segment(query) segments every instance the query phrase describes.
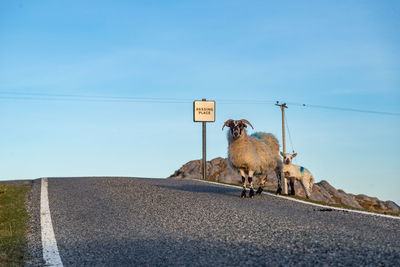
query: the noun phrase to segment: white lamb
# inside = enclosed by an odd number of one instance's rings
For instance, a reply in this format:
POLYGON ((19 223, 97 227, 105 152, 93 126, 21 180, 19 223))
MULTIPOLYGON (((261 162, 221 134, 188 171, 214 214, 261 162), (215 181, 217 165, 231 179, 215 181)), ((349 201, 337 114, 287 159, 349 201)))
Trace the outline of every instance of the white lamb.
POLYGON ((256 133, 255 136, 248 136, 245 129, 249 124, 253 129, 253 127, 249 121, 243 119, 241 120, 230 120, 226 121, 222 129, 226 126, 230 128, 227 135, 229 145, 228 148, 228 162, 231 167, 241 172, 243 189, 241 197, 246 197, 246 173, 250 188, 249 197, 254 197, 253 174, 262 175, 261 182, 256 194, 261 194, 269 171, 274 170, 279 182, 278 194, 281 190, 280 181, 281 181, 282 163, 279 153, 279 144, 276 137, 269 133, 256 133))
POLYGON ((284 163, 283 168, 283 173, 286 179, 288 179, 291 190, 290 194, 295 196, 295 193, 294 184, 295 180, 301 181, 300 182, 304 189, 307 198, 310 198, 314 181, 314 179, 310 171, 309 171, 305 168, 304 167, 292 164, 292 159, 297 156, 297 153, 293 154, 285 153, 280 152, 284 159, 283 160, 284 163))

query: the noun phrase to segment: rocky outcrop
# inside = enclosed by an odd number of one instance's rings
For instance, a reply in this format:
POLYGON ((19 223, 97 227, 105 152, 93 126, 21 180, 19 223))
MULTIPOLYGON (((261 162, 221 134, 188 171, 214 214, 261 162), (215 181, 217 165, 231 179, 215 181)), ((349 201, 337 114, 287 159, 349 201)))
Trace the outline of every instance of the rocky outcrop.
MULTIPOLYGON (((210 161, 206 162, 207 175, 207 179, 219 182, 231 184, 241 184, 241 175, 236 171, 231 168, 225 158, 218 157, 210 161)), ((173 174, 169 178, 183 178, 200 179, 202 176, 202 171, 201 160, 194 160, 185 164, 173 174)), ((271 172, 265 186, 266 190, 276 190, 278 182, 275 173, 271 172)))
MULTIPOLYGON (((310 199, 321 202, 333 204, 339 204, 360 209, 382 212, 400 212, 400 208, 394 201, 383 201, 376 198, 363 195, 355 195, 336 189, 326 181, 322 180, 321 182, 314 184, 312 193, 310 199)), ((207 178, 214 181, 232 184, 241 184, 241 177, 239 173, 228 166, 227 159, 219 157, 206 162, 207 174, 207 178)), ((194 160, 185 164, 173 174, 169 178, 184 178, 199 179, 202 177, 201 166, 201 160, 194 160)), ((277 188, 278 181, 273 171, 271 172, 265 185, 265 189, 275 191, 277 188)), ((303 197, 305 197, 304 191, 300 183, 296 180, 295 187, 296 195, 303 197)))
MULTIPOLYGON (((228 166, 227 160, 219 157, 212 160, 206 162, 207 178, 214 181, 228 183, 237 184, 241 181, 241 177, 239 173, 238 173, 228 166)), ((172 175, 169 177, 179 178, 183 178, 200 179, 202 176, 202 171, 201 160, 194 160, 185 164, 178 170, 172 175)))

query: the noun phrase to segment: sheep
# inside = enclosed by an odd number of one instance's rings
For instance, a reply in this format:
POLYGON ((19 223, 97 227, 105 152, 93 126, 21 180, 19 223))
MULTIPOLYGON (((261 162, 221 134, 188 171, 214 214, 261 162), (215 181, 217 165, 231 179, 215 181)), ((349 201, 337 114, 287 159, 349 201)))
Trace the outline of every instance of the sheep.
POLYGON ((282 162, 279 153, 279 143, 276 137, 269 133, 258 132, 253 135, 255 136, 248 136, 245 128, 249 125, 254 129, 250 122, 244 119, 240 120, 234 120, 230 119, 225 122, 222 128, 222 131, 226 125, 230 129, 227 134, 228 144, 228 162, 231 167, 239 171, 242 177, 242 184, 243 190, 241 194, 241 198, 246 198, 246 174, 250 188, 249 197, 253 199, 254 195, 253 175, 261 175, 262 178, 258 181, 259 185, 258 189, 256 193, 258 196, 263 191, 263 187, 266 181, 268 171, 274 170, 278 179, 278 189, 277 193, 281 193, 281 184, 282 162))
POLYGON ((295 194, 294 184, 295 180, 299 180, 304 189, 307 198, 310 198, 314 181, 313 175, 312 175, 310 171, 305 168, 304 167, 292 164, 292 159, 297 156, 297 153, 292 154, 279 152, 280 153, 284 159, 283 160, 284 164, 283 166, 283 170, 284 176, 289 180, 289 184, 291 189, 290 195, 295 195, 295 194))

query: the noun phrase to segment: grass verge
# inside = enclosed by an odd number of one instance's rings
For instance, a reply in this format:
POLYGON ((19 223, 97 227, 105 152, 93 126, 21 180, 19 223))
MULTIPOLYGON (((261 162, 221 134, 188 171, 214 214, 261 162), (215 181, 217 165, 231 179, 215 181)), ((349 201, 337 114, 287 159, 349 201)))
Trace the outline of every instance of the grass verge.
POLYGON ((308 202, 333 207, 348 209, 362 211, 369 211, 367 212, 382 214, 396 216, 400 216, 400 212, 384 211, 377 210, 371 209, 366 208, 362 209, 357 208, 340 203, 330 203, 319 201, 313 200, 298 196, 286 195, 285 196, 308 202))
MULTIPOLYGON (((346 205, 342 203, 330 203, 319 201, 313 200, 306 198, 298 196, 286 195, 282 194, 283 196, 293 198, 304 201, 316 204, 333 207, 363 211, 369 211, 367 212, 382 214, 396 216, 400 216, 400 212, 382 211, 374 209, 368 208, 361 209, 346 205)), ((207 179, 206 181, 235 186, 240 186, 240 185, 232 183, 228 183, 216 181, 215 180, 207 179)), ((275 193, 275 191, 267 190, 263 190, 273 194, 275 193)))
POLYGON ((26 256, 26 246, 27 242, 25 237, 26 225, 28 218, 28 214, 25 208, 25 202, 26 196, 30 189, 30 186, 24 185, 8 185, 0 184, 0 266, 23 266, 26 256))

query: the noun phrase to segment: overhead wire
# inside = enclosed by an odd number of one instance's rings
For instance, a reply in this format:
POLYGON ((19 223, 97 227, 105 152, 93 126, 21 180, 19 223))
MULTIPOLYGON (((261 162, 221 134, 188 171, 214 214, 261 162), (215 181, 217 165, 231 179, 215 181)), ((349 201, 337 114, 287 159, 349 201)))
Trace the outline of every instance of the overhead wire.
POLYGON ((120 97, 112 96, 90 95, 82 95, 60 94, 31 93, 29 93, 0 92, 0 99, 26 100, 33 100, 56 101, 65 101, 88 102, 133 102, 156 103, 192 103, 192 99, 168 98, 137 97, 124 96, 120 97))
MULTIPOLYGON (((192 103, 193 99, 176 98, 158 97, 143 97, 121 96, 90 95, 66 94, 33 93, 5 92, 0 92, 0 99, 29 100, 52 100, 85 101, 92 101, 94 100, 100 102, 113 102, 117 101, 126 102, 145 102, 180 103, 192 103)), ((213 99, 220 104, 265 104, 274 103, 274 101, 270 100, 244 99, 213 99)))
POLYGON ((293 153, 295 152, 292 140, 289 126, 287 120, 287 112, 285 115, 285 119, 286 127, 288 131, 289 138, 292 150, 292 154, 293 153))
POLYGON ((400 113, 393 112, 379 111, 369 110, 352 108, 342 107, 330 106, 320 105, 310 104, 291 102, 286 102, 287 104, 297 106, 314 108, 325 109, 342 111, 355 112, 362 113, 366 113, 382 115, 399 116, 400 116, 400 113))
POLYGON ((145 100, 135 99, 137 100, 131 99, 132 100, 126 99, 127 100, 119 99, 83 99, 75 98, 77 99, 59 98, 33 97, 0 97, 0 99, 18 100, 49 101, 56 101, 77 102, 90 102, 105 103, 109 102, 124 103, 156 103, 177 104, 183 104, 192 103, 192 101, 188 102, 189 101, 177 101, 155 100, 145 100))
MULTIPOLYGON (((17 100, 40 101, 53 101, 86 102, 117 102, 150 103, 182 104, 192 103, 194 99, 180 98, 158 97, 147 97, 125 96, 90 95, 82 94, 84 95, 76 94, 61 94, 39 93, 0 91, 0 100, 17 100)), ((289 105, 307 108, 313 108, 362 113, 391 116, 400 116, 400 113, 394 112, 380 111, 342 107, 321 105, 309 104, 294 102, 285 102, 289 105)), ((260 105, 267 104, 273 104, 277 101, 265 99, 214 99, 219 104, 225 104, 229 105, 242 104, 260 105)))

